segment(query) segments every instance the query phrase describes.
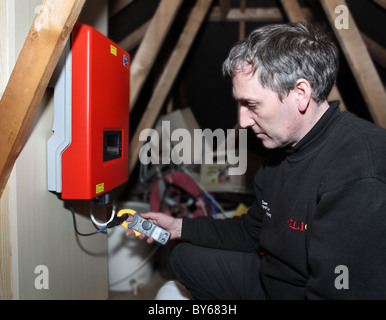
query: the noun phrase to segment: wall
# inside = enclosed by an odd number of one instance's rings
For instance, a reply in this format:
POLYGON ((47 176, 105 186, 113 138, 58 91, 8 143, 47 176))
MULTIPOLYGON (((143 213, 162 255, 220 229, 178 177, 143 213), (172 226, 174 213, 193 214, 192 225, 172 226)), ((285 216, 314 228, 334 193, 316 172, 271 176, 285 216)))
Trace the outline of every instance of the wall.
MULTIPOLYGON (((46 141, 52 135, 53 113, 53 89, 48 89, 39 107, 22 151, 16 162, 6 189, 0 201, 1 265, 0 299, 104 299, 108 298, 107 261, 107 235, 101 234, 87 238, 75 236, 71 214, 58 197, 47 190, 46 141), (36 289, 35 281, 40 275, 35 268, 42 265, 48 269, 48 289, 36 289)), ((35 16, 35 9, 41 4, 41 0, 0 0, 1 16, 6 15, 7 39, 7 50, 2 49, 1 54, 7 58, 9 66, 2 66, 2 71, 11 70, 22 47, 26 36, 35 16)), ((107 34, 107 0, 99 0, 91 6, 88 0, 79 21, 92 25, 102 33, 107 34)), ((85 233, 96 231, 89 218, 90 202, 76 202, 78 229, 85 233)), ((1 85, 4 86, 3 78, 1 85)))

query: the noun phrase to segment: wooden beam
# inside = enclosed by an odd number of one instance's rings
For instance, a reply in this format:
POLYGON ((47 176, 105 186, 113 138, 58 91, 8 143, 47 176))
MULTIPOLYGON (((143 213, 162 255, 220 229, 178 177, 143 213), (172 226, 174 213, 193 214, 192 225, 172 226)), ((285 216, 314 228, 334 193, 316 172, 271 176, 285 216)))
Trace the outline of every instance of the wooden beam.
POLYGON ((386 0, 374 0, 375 4, 376 3, 385 9, 386 9, 386 0))
POLYGON ((361 33, 363 40, 364 41, 369 52, 374 61, 381 65, 382 67, 386 68, 386 49, 384 48, 372 39, 365 34, 361 33))
MULTIPOLYGON (((298 0, 281 0, 281 3, 285 11, 288 18, 291 22, 299 22, 306 23, 308 19, 307 20, 307 16, 300 6, 298 0)), ((341 111, 345 111, 346 107, 343 99, 336 85, 334 85, 330 93, 329 98, 330 101, 337 100, 341 101, 340 102, 340 106, 339 106, 341 111)))
POLYGON ((221 20, 224 21, 231 7, 231 1, 229 0, 219 0, 220 12, 221 20))
POLYGON ((138 46, 142 41, 151 22, 151 18, 150 20, 146 22, 139 27, 119 42, 118 45, 126 51, 129 52, 138 46))
POLYGON ((267 21, 283 21, 283 16, 279 8, 271 7, 273 8, 246 8, 245 12, 242 13, 240 9, 236 8, 231 8, 225 17, 222 14, 220 6, 214 6, 210 13, 209 17, 209 21, 214 22, 234 22, 247 21, 245 22, 260 21, 264 22, 267 21))
POLYGON ((41 4, 46 10, 42 10, 37 15, 31 27, 1 100, 0 107, 0 198, 3 192, 14 164, 20 152, 34 116, 64 47, 84 4, 86 0, 43 0, 41 4))
POLYGON ((298 0, 280 0, 281 4, 283 7, 289 20, 292 22, 303 22, 303 23, 307 22, 307 19, 303 12, 303 11, 298 2, 298 0))
POLYGON ((166 98, 183 63, 197 33, 211 5, 212 0, 197 0, 195 5, 189 16, 185 26, 173 51, 158 81, 151 98, 146 108, 130 144, 130 160, 129 175, 133 171, 138 160, 139 152, 144 142, 139 141, 139 136, 142 130, 153 127, 161 108, 164 103, 166 98))
POLYGON ((372 61, 368 51, 351 13, 348 10, 348 20, 349 24, 347 29, 343 28, 339 29, 335 27, 335 21, 337 17, 335 10, 337 6, 342 5, 349 9, 345 0, 321 0, 322 7, 326 13, 330 23, 341 46, 347 60, 354 75, 371 114, 374 122, 381 127, 386 128, 386 106, 385 108, 386 94, 382 82, 372 61))
MULTIPOLYGON (((265 8, 245 8, 245 11, 243 12, 238 8, 231 8, 225 18, 226 19, 222 18, 220 6, 214 6, 210 13, 209 18, 209 22, 238 22, 242 21, 249 22, 281 22, 285 20, 285 18, 279 8, 275 7, 265 8)), ((312 15, 311 11, 307 8, 302 8, 302 10, 308 19, 312 15)))
MULTIPOLYGON (((239 24, 239 40, 243 40, 245 38, 246 28, 246 22, 244 21, 240 21, 239 24)), ((245 13, 246 7, 246 0, 240 0, 240 11, 243 15, 245 13)))
POLYGON ((181 0, 162 0, 159 5, 141 43, 130 67, 131 71, 130 105, 130 112, 134 109, 135 103, 142 88, 144 82, 151 69, 163 42, 180 7, 183 1, 181 0))
POLYGON ((110 17, 114 15, 120 11, 132 2, 134 1, 132 0, 109 0, 109 4, 108 2, 109 8, 109 15, 110 17))

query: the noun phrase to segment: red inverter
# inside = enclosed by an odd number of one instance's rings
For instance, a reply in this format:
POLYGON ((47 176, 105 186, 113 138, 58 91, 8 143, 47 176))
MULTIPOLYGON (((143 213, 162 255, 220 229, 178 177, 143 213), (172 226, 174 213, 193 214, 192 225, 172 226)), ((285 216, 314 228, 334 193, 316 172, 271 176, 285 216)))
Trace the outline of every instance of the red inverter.
POLYGON ((64 51, 58 65, 59 73, 55 86, 54 101, 55 108, 54 115, 53 135, 47 143, 48 171, 48 189, 61 194, 62 199, 91 199, 101 195, 128 181, 128 153, 130 66, 130 55, 109 39, 91 27, 77 23, 74 28, 69 42, 64 51))

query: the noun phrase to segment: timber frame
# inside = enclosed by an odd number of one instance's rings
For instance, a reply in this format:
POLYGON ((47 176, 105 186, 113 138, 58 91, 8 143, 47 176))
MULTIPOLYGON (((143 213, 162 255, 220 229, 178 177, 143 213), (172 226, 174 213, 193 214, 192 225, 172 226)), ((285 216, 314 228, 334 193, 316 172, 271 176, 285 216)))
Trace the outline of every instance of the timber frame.
POLYGON ((65 0, 60 1, 50 0, 43 0, 41 5, 46 6, 50 13, 46 18, 47 28, 42 27, 40 13, 37 14, 29 32, 4 92, 0 101, 0 198, 3 192, 16 160, 21 151, 29 129, 38 107, 42 99, 58 61, 86 0, 65 0))
MULTIPOLYGON (((0 198, 3 192, 13 166, 22 148, 33 118, 66 42, 86 0, 43 0, 41 5, 48 6, 51 12, 48 29, 41 29, 38 24, 39 12, 32 26, 0 102, 0 198)), ((240 0, 240 8, 231 8, 231 0, 197 0, 190 12, 178 41, 169 57, 157 82, 130 144, 130 175, 137 163, 139 151, 143 143, 138 140, 141 129, 153 127, 163 105, 202 23, 206 19, 213 21, 238 21, 240 28, 240 38, 245 37, 245 22, 250 21, 280 22, 289 21, 309 21, 312 17, 310 10, 300 6, 298 0, 281 0, 282 10, 278 8, 248 8, 245 0, 240 0)), ((340 5, 348 7, 345 0, 319 0, 354 75, 374 122, 380 126, 386 128, 386 96, 385 89, 374 65, 373 60, 377 61, 381 66, 386 66, 386 51, 370 38, 359 31, 351 14, 349 14, 350 29, 338 29, 333 26, 336 17, 335 8, 340 5)), ((160 0, 159 6, 151 20, 147 22, 119 43, 127 51, 139 46, 131 66, 132 77, 131 86, 131 112, 136 105, 136 100, 151 69, 173 21, 178 15, 183 0, 160 0)), ((110 15, 115 14, 134 0, 110 0, 110 15)), ((342 100, 338 90, 335 86, 330 98, 342 100)), ((379 5, 386 9, 386 0, 372 0, 379 5)))

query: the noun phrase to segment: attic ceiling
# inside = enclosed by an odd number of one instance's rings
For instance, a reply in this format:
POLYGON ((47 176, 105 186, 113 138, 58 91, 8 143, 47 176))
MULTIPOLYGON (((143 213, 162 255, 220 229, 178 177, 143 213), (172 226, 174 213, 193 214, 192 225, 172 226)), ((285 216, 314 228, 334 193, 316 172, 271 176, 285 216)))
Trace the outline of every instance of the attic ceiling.
MULTIPOLYGON (((385 86, 386 80, 386 39, 385 34, 386 0, 184 0, 109 0, 109 37, 131 54, 130 122, 130 157, 135 160, 130 165, 130 174, 135 167, 140 147, 138 133, 141 129, 153 127, 159 115, 189 106, 201 128, 237 128, 237 106, 232 97, 231 82, 221 76, 221 65, 234 43, 248 35, 252 30, 265 24, 304 21, 313 23, 332 35, 341 51, 341 67, 336 84, 329 98, 341 100, 343 108, 386 128, 385 86), (348 17, 349 26, 339 29, 334 23, 342 13, 342 5, 348 17)), ((49 32, 37 32, 35 27, 40 19, 35 19, 30 31, 32 36, 26 40, 0 102, 0 109, 6 116, 2 118, 4 123, 17 123, 13 126, 0 126, 4 131, 0 142, 3 152, 0 179, 0 196, 19 152, 35 112, 68 34, 68 26, 72 26, 78 17, 85 0, 74 0, 63 2, 46 0, 62 20, 52 18, 49 23, 56 27, 49 32), (33 71, 34 79, 26 78, 25 86, 20 86, 18 76, 25 73, 25 68, 32 67, 40 72, 33 71), (20 111, 17 117, 8 112, 17 100, 20 111), (43 49, 49 53, 42 56, 40 46, 45 40, 52 45, 43 49), (41 64, 27 62, 42 58, 41 64), (52 34, 58 35, 60 41, 55 42, 52 34), (66 27, 59 25, 67 21, 66 27), (22 58, 25 53, 29 59, 22 58)), ((251 149, 259 151, 255 138, 251 149)))
MULTIPOLYGON (((344 108, 366 119, 376 122, 378 116, 374 114, 374 107, 382 112, 386 108, 384 87, 386 83, 386 39, 385 35, 386 7, 386 0, 351 0, 343 1, 347 6, 354 20, 363 41, 363 48, 369 55, 369 61, 357 61, 354 67, 351 59, 361 55, 360 50, 333 30, 331 20, 335 16, 322 5, 326 1, 307 0, 215 0, 207 2, 211 4, 187 54, 177 73, 161 109, 152 112, 154 117, 178 109, 190 107, 201 128, 209 128, 213 130, 217 128, 233 128, 237 123, 237 105, 232 96, 231 81, 221 75, 221 65, 234 43, 246 36, 254 29, 265 24, 295 21, 300 17, 309 22, 314 23, 332 35, 341 50, 341 67, 336 86, 344 108), (362 81, 360 71, 365 71, 369 65, 374 67, 372 74, 377 76, 378 82, 382 87, 378 101, 369 102, 371 87, 362 81)), ((139 47, 159 6, 163 1, 171 3, 178 0, 110 0, 109 37, 120 45, 130 53, 133 65, 139 47)), ((198 1, 183 1, 181 6, 176 10, 176 14, 154 62, 135 102, 131 106, 130 122, 131 136, 135 136, 138 124, 146 115, 146 111, 158 81, 164 70, 192 10, 198 1)), ((248 146, 259 151, 258 142, 254 140, 248 146)), ((326 0, 337 3, 342 1, 326 0)), ((134 76, 132 83, 136 81, 134 76)))

